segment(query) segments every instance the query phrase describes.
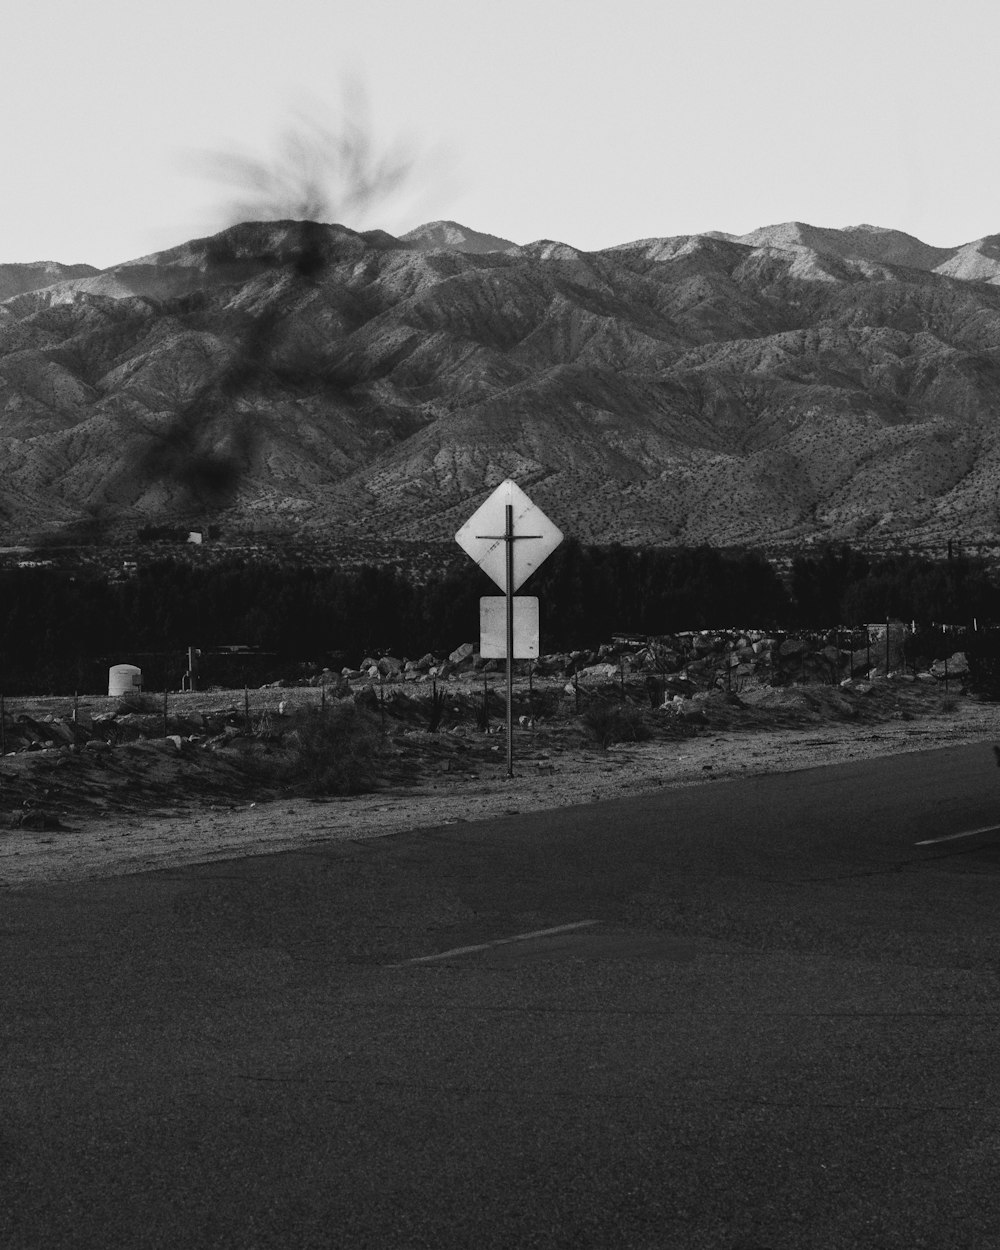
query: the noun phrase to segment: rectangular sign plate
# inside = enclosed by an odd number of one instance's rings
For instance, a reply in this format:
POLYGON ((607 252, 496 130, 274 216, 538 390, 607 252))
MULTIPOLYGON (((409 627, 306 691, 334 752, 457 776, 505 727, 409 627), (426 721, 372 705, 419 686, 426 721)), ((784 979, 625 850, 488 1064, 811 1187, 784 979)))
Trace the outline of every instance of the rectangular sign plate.
MULTIPOLYGON (((490 596, 480 598, 480 653, 484 659, 507 659, 506 631, 507 627, 506 596, 490 596)), ((538 658, 539 653, 539 601, 537 597, 527 596, 513 596, 514 618, 514 659, 538 658)))

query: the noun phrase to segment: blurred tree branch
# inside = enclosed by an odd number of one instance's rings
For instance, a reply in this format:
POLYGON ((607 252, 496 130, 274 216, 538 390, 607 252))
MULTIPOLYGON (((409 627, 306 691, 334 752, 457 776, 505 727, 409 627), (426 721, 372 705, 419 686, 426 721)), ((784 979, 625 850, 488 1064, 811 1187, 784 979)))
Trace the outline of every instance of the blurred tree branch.
POLYGON ((230 220, 298 220, 338 222, 349 226, 402 190, 413 174, 419 159, 414 148, 402 139, 383 147, 376 140, 370 108, 365 91, 354 82, 344 88, 341 115, 333 125, 324 118, 321 106, 314 101, 295 110, 292 122, 279 134, 274 153, 263 158, 238 153, 205 152, 196 159, 202 173, 213 180, 225 184, 238 192, 228 205, 230 220))
POLYGON ((194 159, 196 171, 231 188, 236 193, 225 209, 230 222, 292 220, 298 223, 294 246, 282 256, 294 284, 275 294, 274 299, 258 310, 242 334, 231 360, 187 402, 178 406, 169 428, 151 437, 137 463, 143 476, 178 483, 196 506, 215 510, 231 503, 250 464, 257 433, 244 422, 233 424, 221 446, 211 423, 259 378, 282 331, 283 309, 293 305, 295 284, 315 284, 327 265, 327 231, 322 223, 338 222, 349 226, 374 209, 383 207, 412 179, 418 159, 414 147, 400 140, 386 147, 377 142, 366 93, 357 83, 349 82, 344 90, 340 116, 331 123, 317 101, 298 108, 278 138, 274 153, 264 158, 229 152, 203 152, 194 159))

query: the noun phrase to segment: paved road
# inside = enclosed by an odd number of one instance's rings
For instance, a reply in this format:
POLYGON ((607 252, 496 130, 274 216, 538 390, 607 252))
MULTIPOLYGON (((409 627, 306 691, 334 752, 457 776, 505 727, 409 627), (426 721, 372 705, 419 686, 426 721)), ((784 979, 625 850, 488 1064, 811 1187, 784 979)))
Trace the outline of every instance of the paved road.
POLYGON ((719 783, 621 801, 107 881, 2 893, 1 1243, 6 1249, 398 1247, 661 1247, 724 1250, 956 1250, 1000 1247, 1000 777, 989 745, 719 783), (546 936, 486 945, 519 934, 574 925, 546 936))

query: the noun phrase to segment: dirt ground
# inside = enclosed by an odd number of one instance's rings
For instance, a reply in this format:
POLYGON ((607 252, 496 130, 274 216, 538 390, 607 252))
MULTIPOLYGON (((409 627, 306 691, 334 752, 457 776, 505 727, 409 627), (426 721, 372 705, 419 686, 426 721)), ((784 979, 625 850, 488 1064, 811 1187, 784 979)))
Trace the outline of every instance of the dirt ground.
MULTIPOLYGON (((444 723, 438 732, 390 718, 383 742, 382 778, 370 794, 315 798, 261 783, 232 751, 161 738, 140 739, 100 753, 65 749, 9 754, 0 759, 0 886, 21 888, 43 883, 105 877, 285 850, 336 839, 363 840, 419 828, 584 803, 672 787, 975 742, 1000 741, 1000 706, 944 691, 939 685, 888 680, 847 690, 836 687, 763 687, 732 699, 719 691, 671 711, 643 711, 651 740, 600 746, 577 716, 567 715, 515 726, 513 778, 506 775, 506 733, 497 721, 486 734, 471 723, 444 723)), ((189 696, 190 706, 237 716, 243 703, 218 694, 189 696)), ((31 700, 31 716, 66 712, 66 700, 31 700)), ((288 703, 319 697, 308 693, 275 692, 288 703)), ((91 700, 87 710, 98 713, 106 701, 91 700)))

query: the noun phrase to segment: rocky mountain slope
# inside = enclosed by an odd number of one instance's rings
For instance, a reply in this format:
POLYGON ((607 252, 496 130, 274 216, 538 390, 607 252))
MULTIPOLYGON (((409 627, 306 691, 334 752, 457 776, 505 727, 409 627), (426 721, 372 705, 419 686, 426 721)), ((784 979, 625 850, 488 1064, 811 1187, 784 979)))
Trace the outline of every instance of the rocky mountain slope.
POLYGON ((47 261, 48 262, 0 264, 0 301, 25 292, 35 290, 61 281, 97 275, 101 270, 86 264, 68 265, 47 261))
POLYGON ((517 254, 520 250, 518 245, 509 240, 496 236, 475 231, 453 221, 437 221, 422 225, 401 236, 401 241, 423 250, 432 251, 444 248, 477 254, 499 251, 517 254))
POLYGON ((123 534, 150 520, 220 521, 227 530, 432 540, 449 538, 497 481, 513 475, 565 530, 586 540, 791 546, 822 538, 888 544, 992 543, 997 533, 1000 466, 1000 235, 946 250, 871 225, 833 231, 790 222, 737 238, 714 234, 640 240, 589 254, 551 240, 517 246, 445 221, 420 228, 406 239, 306 223, 250 223, 106 270, 66 273, 39 267, 37 290, 16 289, 0 305, 0 544, 90 519, 123 534))

